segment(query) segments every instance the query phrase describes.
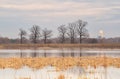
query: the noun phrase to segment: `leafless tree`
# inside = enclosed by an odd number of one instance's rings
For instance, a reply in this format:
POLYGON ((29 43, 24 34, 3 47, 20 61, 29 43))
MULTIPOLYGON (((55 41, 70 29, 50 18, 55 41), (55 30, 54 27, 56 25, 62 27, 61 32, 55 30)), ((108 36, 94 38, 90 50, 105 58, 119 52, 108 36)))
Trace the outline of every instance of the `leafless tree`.
POLYGON ((34 26, 30 29, 31 35, 30 34, 30 39, 35 45, 37 43, 41 35, 40 32, 40 27, 36 25, 32 25, 34 26))
MULTIPOLYGON (((25 30, 21 29, 19 29, 20 42, 20 44, 23 44, 24 39, 25 41, 25 35, 26 37, 27 33, 25 30)), ((22 58, 22 48, 21 51, 20 55, 22 58)))
POLYGON ((88 31, 86 28, 87 22, 81 21, 83 20, 78 20, 76 23, 77 31, 78 36, 79 34, 79 42, 82 43, 82 39, 89 36, 88 31))
POLYGON ((77 34, 76 33, 76 24, 74 23, 69 23, 68 26, 67 34, 70 39, 71 44, 72 43, 75 43, 75 39, 77 34))
POLYGON ((52 36, 52 30, 49 30, 46 28, 42 30, 42 34, 44 42, 44 44, 46 44, 48 39, 52 36))
POLYGON ((65 43, 66 35, 67 31, 67 27, 66 29, 65 25, 62 25, 58 27, 59 35, 59 39, 61 43, 65 43))
POLYGON ((24 41, 26 34, 27 36, 27 32, 25 30, 21 29, 19 29, 20 42, 22 45, 23 43, 23 39, 24 41))

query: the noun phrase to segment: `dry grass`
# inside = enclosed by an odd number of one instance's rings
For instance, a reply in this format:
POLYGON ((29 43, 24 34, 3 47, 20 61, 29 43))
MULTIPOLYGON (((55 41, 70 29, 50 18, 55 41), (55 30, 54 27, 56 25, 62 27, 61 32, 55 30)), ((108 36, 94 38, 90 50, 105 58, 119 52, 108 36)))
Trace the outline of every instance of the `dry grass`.
POLYGON ((58 79, 65 79, 65 76, 61 74, 61 75, 58 76, 58 79))
POLYGON ((18 78, 21 79, 32 79, 30 78, 18 78))
POLYGON ((31 68, 39 69, 49 65, 53 66, 57 68, 57 70, 62 70, 67 69, 74 66, 79 66, 84 68, 88 68, 86 67, 91 66, 95 68, 99 66, 105 66, 103 67, 114 66, 120 68, 120 58, 104 57, 77 57, 79 58, 71 57, 59 57, 61 58, 55 57, 50 57, 46 58, 42 57, 43 58, 0 58, 0 68, 13 68, 18 69, 22 67, 23 66, 27 66, 31 68))
POLYGON ((26 48, 24 49, 33 48, 46 48, 44 49, 49 48, 47 49, 54 48, 68 48, 75 47, 80 48, 78 47, 89 48, 120 48, 120 44, 107 44, 101 43, 103 44, 6 44, 0 45, 0 49, 9 49, 7 48, 11 49, 9 48, 13 49, 26 48))

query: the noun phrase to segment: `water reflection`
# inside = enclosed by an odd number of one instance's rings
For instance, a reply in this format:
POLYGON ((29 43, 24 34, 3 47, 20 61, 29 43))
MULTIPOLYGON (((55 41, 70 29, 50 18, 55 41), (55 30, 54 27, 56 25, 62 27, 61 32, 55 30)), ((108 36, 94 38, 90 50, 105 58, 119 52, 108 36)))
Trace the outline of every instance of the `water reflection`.
MULTIPOLYGON (((23 49, 15 50, 0 50, 0 57, 6 58, 11 57, 66 57, 70 56, 74 57, 89 56, 102 56, 100 55, 107 56, 111 56, 120 57, 120 50, 112 50, 108 51, 102 50, 86 50, 81 48, 77 49, 75 48, 71 48, 63 49, 65 48, 57 49, 49 50, 33 48, 34 49, 28 50, 23 49)), ((24 69, 16 70, 15 70, 13 74, 13 71, 12 72, 13 75, 14 73, 16 78, 17 79, 17 77, 29 77, 29 75, 31 75, 32 74, 33 76, 35 72, 36 73, 39 74, 39 78, 40 77, 44 76, 40 74, 44 72, 40 72, 41 70, 34 72, 36 71, 32 71, 31 69, 22 68, 24 69), (29 74, 28 73, 29 71, 29 74)), ((109 69, 105 68, 104 69, 100 68, 98 73, 97 69, 95 69, 95 70, 97 74, 97 76, 99 75, 103 76, 99 79, 107 79, 109 73, 109 69)), ((71 72, 76 74, 76 72, 80 73, 77 75, 79 75, 84 72, 80 69, 79 71, 79 69, 75 67, 75 68, 67 70, 66 72, 69 73, 67 72, 71 73, 71 72)), ((4 79, 8 77, 8 75, 9 73, 10 75, 10 77, 14 77, 15 76, 11 76, 11 73, 8 72, 8 73, 4 73, 7 74, 7 76, 4 77, 4 79)), ((105 64, 107 61, 105 58, 104 60, 105 64)), ((96 76, 96 74, 92 74, 92 76, 96 76)), ((90 73, 91 72, 94 70, 90 69, 90 73)), ((86 74, 91 76, 91 74, 87 73, 86 74)), ((47 74, 49 73, 45 73, 43 74, 47 74)), ((110 72, 112 73, 114 71, 110 72)), ((1 78, 3 75, 2 73, 2 75, 1 78)), ((113 70, 115 69, 111 69, 113 70)), ((10 69, 9 71, 11 71, 10 69)), ((8 71, 4 71, 6 72, 8 71)), ((14 78, 10 78, 12 79, 14 78)), ((91 79, 93 79, 92 77, 91 79)), ((94 79, 96 79, 95 77, 94 79)))
POLYGON ((94 50, 86 50, 81 48, 77 49, 75 48, 71 48, 63 49, 65 48, 57 49, 47 50, 43 49, 45 50, 41 49, 33 48, 34 49, 27 50, 23 49, 15 50, 0 50, 0 57, 66 57, 70 56, 74 57, 89 56, 99 56, 103 55, 104 57, 104 55, 109 56, 115 56, 120 57, 120 50, 112 50, 108 51, 102 50, 96 50, 98 51, 94 50))

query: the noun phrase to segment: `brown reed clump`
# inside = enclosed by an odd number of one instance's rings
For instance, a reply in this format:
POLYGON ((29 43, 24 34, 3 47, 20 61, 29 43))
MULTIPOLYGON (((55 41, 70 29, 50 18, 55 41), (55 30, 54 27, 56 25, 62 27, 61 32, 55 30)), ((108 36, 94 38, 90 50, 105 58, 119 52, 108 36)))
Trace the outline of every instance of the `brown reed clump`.
POLYGON ((32 79, 30 78, 18 78, 21 79, 32 79))
POLYGON ((61 74, 61 75, 58 76, 58 79, 65 79, 65 76, 61 74))
POLYGON ((103 66, 105 67, 112 66, 120 68, 120 58, 108 57, 42 57, 40 58, 0 58, 0 67, 1 69, 8 68, 13 68, 18 69, 22 67, 23 66, 27 66, 31 68, 39 69, 49 65, 55 67, 56 67, 56 69, 60 70, 64 70, 70 68, 74 66, 79 66, 84 68, 88 68, 86 67, 91 66, 95 68, 99 66, 103 66))

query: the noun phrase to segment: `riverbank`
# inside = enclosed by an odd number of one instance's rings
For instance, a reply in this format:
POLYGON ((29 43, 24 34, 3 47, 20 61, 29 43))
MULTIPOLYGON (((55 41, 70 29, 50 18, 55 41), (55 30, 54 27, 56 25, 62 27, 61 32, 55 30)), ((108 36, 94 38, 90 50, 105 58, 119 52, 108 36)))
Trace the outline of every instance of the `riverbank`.
POLYGON ((88 48, 86 49, 93 48, 103 48, 108 49, 106 48, 112 49, 116 49, 114 48, 120 49, 120 44, 106 44, 102 43, 100 44, 2 44, 0 45, 0 49, 29 49, 33 48, 40 49, 46 49, 59 48, 88 48))

